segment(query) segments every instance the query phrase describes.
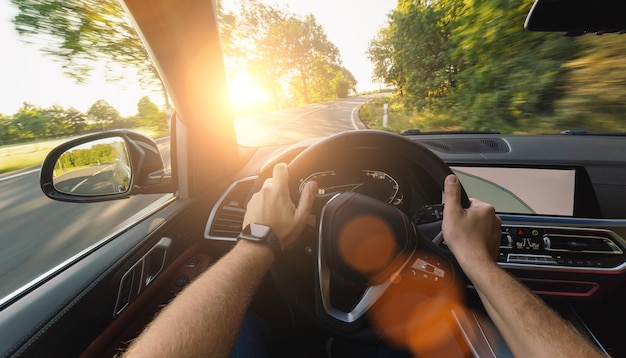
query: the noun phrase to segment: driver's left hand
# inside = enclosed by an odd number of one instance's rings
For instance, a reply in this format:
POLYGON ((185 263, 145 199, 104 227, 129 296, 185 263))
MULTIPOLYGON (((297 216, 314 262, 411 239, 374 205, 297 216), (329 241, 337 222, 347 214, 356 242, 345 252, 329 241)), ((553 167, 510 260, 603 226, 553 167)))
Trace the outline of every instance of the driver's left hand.
POLYGON ((297 208, 290 198, 289 185, 289 176, 287 164, 279 163, 273 167, 273 177, 266 179, 260 191, 254 194, 248 204, 242 227, 245 227, 251 223, 263 224, 269 226, 280 241, 281 247, 285 247, 292 242, 300 235, 304 228, 311 210, 317 189, 317 185, 314 181, 306 184, 302 191, 299 203, 297 208))

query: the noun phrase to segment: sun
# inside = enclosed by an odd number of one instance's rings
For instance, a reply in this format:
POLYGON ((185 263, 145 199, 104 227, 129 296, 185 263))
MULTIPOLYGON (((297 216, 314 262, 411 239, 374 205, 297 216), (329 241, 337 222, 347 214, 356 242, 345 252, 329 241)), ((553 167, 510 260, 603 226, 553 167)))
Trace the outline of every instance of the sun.
POLYGON ((253 112, 257 109, 265 108, 270 101, 271 103, 271 96, 263 90, 257 81, 252 76, 245 74, 234 76, 229 78, 228 82, 230 101, 235 113, 249 113, 253 112))

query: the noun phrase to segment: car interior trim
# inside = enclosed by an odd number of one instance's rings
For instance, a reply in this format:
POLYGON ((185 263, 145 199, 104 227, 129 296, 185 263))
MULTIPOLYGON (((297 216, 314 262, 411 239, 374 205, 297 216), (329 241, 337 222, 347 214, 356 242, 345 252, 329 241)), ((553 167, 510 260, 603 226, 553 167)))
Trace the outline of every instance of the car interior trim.
MULTIPOLYGON (((223 193, 219 198, 216 203, 213 207, 209 216, 205 229, 204 234, 204 238, 209 240, 228 241, 233 242, 237 241, 237 237, 231 237, 219 236, 211 235, 211 229, 215 221, 215 219, 218 213, 223 206, 225 200, 238 185, 244 182, 249 181, 254 181, 258 179, 258 176, 249 176, 237 180, 232 183, 223 193)), ((248 197, 245 203, 239 203, 246 206, 248 197)))
POLYGON ((470 318, 467 312, 458 312, 452 309, 451 313, 457 325, 460 330, 464 340, 471 352, 473 357, 498 357, 491 344, 483 327, 473 311, 469 312, 470 318), (480 332, 480 337, 475 334, 480 332), (471 335, 468 331, 473 333, 471 335))
POLYGON ((615 267, 610 268, 588 267, 580 267, 560 266, 536 264, 527 264, 498 262, 498 265, 504 268, 513 269, 533 270, 547 272, 547 271, 554 272, 574 272, 579 273, 602 274, 611 274, 618 275, 626 272, 626 262, 623 263, 615 267))
POLYGON ((598 226, 611 225, 626 225, 626 220, 622 219, 606 219, 584 218, 555 217, 536 216, 520 215, 498 214, 499 217, 504 221, 528 221, 564 223, 565 224, 586 224, 598 226))
POLYGON ((530 288, 534 293, 542 295, 575 297, 587 297, 591 296, 599 289, 600 285, 595 282, 580 281, 558 280, 534 279, 524 278, 519 280, 530 288), (583 286, 587 291, 579 292, 566 292, 558 290, 565 285, 572 285, 583 286), (551 286, 555 289, 548 289, 544 288, 538 289, 532 286, 536 283, 543 284, 543 287, 551 286))
POLYGON ((188 201, 170 199, 162 205, 160 210, 128 227, 127 231, 120 233, 117 239, 110 241, 98 248, 99 255, 90 254, 57 273, 39 285, 24 293, 22 297, 0 311, 0 322, 11 329, 3 332, 0 336, 0 350, 8 355, 19 355, 31 352, 30 356, 42 356, 31 351, 45 350, 47 356, 76 356, 93 338, 83 329, 96 323, 87 316, 76 316, 76 312, 83 310, 99 310, 109 318, 114 305, 115 294, 111 294, 109 303, 101 307, 92 307, 89 297, 102 297, 98 292, 111 282, 110 277, 127 260, 136 254, 136 250, 151 239, 151 235, 165 226, 168 220, 173 220, 188 205, 188 201), (50 345, 51 340, 56 341, 69 334, 76 338, 61 345, 50 345), (87 340, 80 336, 87 333, 87 340))
POLYGON ((129 304, 133 296, 133 291, 136 291, 135 295, 139 295, 161 272, 164 268, 167 256, 167 251, 172 243, 172 239, 167 237, 163 237, 124 274, 120 280, 117 298, 113 316, 120 314, 129 304))

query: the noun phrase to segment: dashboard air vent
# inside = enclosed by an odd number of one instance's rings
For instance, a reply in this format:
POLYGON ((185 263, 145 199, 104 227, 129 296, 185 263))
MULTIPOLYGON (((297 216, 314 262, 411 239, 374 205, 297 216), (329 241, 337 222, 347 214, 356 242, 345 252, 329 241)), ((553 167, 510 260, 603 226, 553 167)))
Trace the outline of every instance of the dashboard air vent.
POLYGON ((205 239, 231 240, 235 240, 241 231, 247 203, 254 185, 256 178, 246 178, 239 181, 230 186, 218 201, 213 209, 209 218, 205 232, 205 239))
POLYGON ((510 148, 506 141, 500 138, 443 138, 439 139, 418 140, 419 142, 433 150, 447 153, 456 154, 489 153, 505 153, 510 152, 510 148))
POLYGON ((621 254, 622 251, 614 242, 607 238, 602 237, 582 236, 558 234, 551 234, 548 236, 544 237, 544 244, 546 245, 546 249, 554 251, 582 252, 593 253, 598 253, 621 254))

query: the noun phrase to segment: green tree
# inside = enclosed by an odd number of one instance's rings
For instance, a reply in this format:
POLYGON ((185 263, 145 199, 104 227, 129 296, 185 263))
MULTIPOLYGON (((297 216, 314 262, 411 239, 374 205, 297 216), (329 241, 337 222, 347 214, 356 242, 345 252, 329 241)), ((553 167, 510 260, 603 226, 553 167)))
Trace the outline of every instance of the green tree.
POLYGON ((462 8, 463 16, 458 17, 454 23, 455 27, 451 37, 458 46, 453 52, 460 70, 455 77, 458 87, 454 91, 452 103, 459 106, 455 116, 461 120, 464 128, 471 129, 498 129, 502 131, 514 131, 525 126, 528 121, 537 119, 537 114, 552 116, 555 102, 562 96, 562 86, 567 79, 568 69, 563 65, 577 53, 576 42, 559 34, 536 33, 525 31, 522 25, 533 1, 512 2, 504 0, 493 1, 469 3, 462 8))
MULTIPOLYGON (((326 100, 337 97, 337 88, 328 85, 342 72, 339 51, 328 39, 323 28, 311 14, 299 17, 289 11, 263 4, 255 0, 243 1, 235 32, 231 33, 232 41, 245 57, 251 73, 260 80, 278 103, 285 95, 284 83, 289 84, 290 96, 296 98, 298 102, 307 103, 313 101, 326 100)), ((348 86, 352 83, 349 77, 344 76, 348 86)))
POLYGON ((122 118, 119 112, 107 102, 101 99, 95 102, 88 110, 87 114, 91 119, 97 123, 99 128, 104 131, 104 130, 114 128, 118 128, 121 122, 122 122, 122 118))
POLYGON ((343 98, 347 97, 352 93, 356 93, 356 89, 357 81, 350 71, 348 71, 345 67, 341 67, 336 73, 334 78, 332 81, 332 87, 335 88, 337 98, 343 98))
POLYGON ((37 140, 43 138, 45 138, 47 129, 47 120, 42 114, 40 109, 31 104, 25 102, 13 117, 11 125, 15 129, 18 139, 32 139, 37 140))
POLYGON ((400 67, 394 64, 394 49, 392 40, 392 36, 394 32, 394 24, 390 21, 386 26, 380 29, 375 38, 370 41, 368 46, 367 53, 368 59, 373 63, 374 67, 372 75, 372 81, 392 86, 397 89, 402 93, 402 76, 399 71, 400 67))
POLYGON ((88 119, 87 115, 73 108, 65 108, 54 104, 53 106, 42 110, 41 113, 48 123, 47 130, 47 135, 50 137, 57 137, 80 134, 85 132, 88 126, 88 119))
POLYGON ((86 132, 88 128, 88 116, 85 114, 73 108, 69 108, 64 111, 63 119, 68 128, 68 133, 73 135, 78 134, 86 132))
MULTIPOLYGON (((391 38, 392 62, 391 80, 397 82, 411 105, 417 108, 430 108, 442 104, 442 99, 449 95, 451 88, 455 86, 454 77, 458 71, 458 67, 453 59, 451 49, 455 47, 450 37, 451 28, 450 24, 456 18, 450 13, 451 7, 456 6, 456 0, 444 1, 426 1, 400 0, 396 9, 390 16, 393 23, 391 38)), ((390 35, 382 34, 383 38, 390 35)))
POLYGON ((520 130, 539 115, 546 117, 553 117, 555 103, 562 97, 569 70, 565 65, 578 51, 576 43, 558 34, 531 33, 524 30, 522 24, 533 1, 512 2, 507 0, 479 1, 449 0, 399 0, 397 8, 389 15, 389 24, 369 43, 368 56, 375 66, 373 77, 398 88, 409 110, 414 109, 421 115, 442 121, 442 126, 453 126, 460 129, 479 130, 495 129, 506 132, 520 130))
POLYGON ((11 142, 15 139, 13 135, 14 130, 12 125, 11 124, 11 118, 0 113, 0 145, 2 145, 7 144, 11 142))
POLYGON ((136 116, 136 122, 138 126, 149 128, 158 132, 167 132, 168 126, 166 119, 166 113, 162 111, 152 102, 150 100, 148 96, 144 96, 138 101, 137 108, 138 112, 136 116))

